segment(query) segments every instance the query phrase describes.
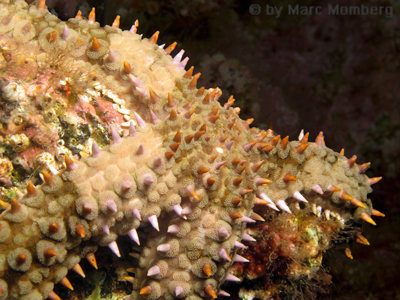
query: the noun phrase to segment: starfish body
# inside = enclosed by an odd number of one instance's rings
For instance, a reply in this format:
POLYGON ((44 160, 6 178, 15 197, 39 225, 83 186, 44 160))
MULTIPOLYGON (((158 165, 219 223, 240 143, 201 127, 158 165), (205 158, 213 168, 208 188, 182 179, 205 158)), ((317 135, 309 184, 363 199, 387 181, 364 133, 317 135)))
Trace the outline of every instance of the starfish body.
MULTIPOLYGON (((186 60, 182 60, 182 51, 173 58, 169 54, 176 45, 164 49, 157 45, 158 32, 147 40, 136 34, 136 25, 129 31, 120 30, 117 23, 100 29, 93 11, 87 21, 79 15, 65 23, 48 13, 43 1, 31 6, 16 0, 1 4, 0 39, 4 53, 10 54, 6 71, 23 59, 32 59, 41 71, 51 69, 59 75, 49 80, 47 87, 57 86, 59 79, 69 81, 64 91, 68 101, 78 94, 84 96, 86 88, 94 87, 113 98, 126 122, 118 121, 111 127, 112 144, 100 148, 94 140, 88 157, 77 160, 66 154, 64 170, 42 173, 43 184, 35 186, 28 182, 25 194, 13 200, 0 216, 0 299, 60 299, 53 291, 54 284, 60 283, 73 290, 67 276, 69 269, 85 276, 79 262, 84 258, 97 268, 94 254, 99 247, 109 247, 117 257, 128 255, 121 251, 117 239, 121 236, 129 236, 136 252, 131 255, 136 265, 132 299, 184 298, 188 299, 211 298, 227 294, 220 289, 223 282, 240 280, 229 271, 232 264, 249 262, 237 252, 247 246, 241 243, 255 240, 246 231, 247 224, 264 221, 263 216, 271 214, 296 214, 298 209, 318 216, 322 214, 339 228, 344 228, 347 222, 361 224, 365 221, 372 223, 372 205, 367 195, 373 182, 364 174, 365 168, 326 147, 321 133, 314 142, 308 142, 308 134, 293 142, 271 132, 248 127, 250 122, 239 119, 237 108, 232 107, 233 97, 222 107, 217 100, 221 94, 219 89, 198 89, 196 85, 200 74, 192 75, 193 69, 185 70, 186 60)), ((19 103, 30 97, 42 99, 49 90, 39 88, 27 96, 32 79, 9 81, 2 89, 3 101, 19 103)))

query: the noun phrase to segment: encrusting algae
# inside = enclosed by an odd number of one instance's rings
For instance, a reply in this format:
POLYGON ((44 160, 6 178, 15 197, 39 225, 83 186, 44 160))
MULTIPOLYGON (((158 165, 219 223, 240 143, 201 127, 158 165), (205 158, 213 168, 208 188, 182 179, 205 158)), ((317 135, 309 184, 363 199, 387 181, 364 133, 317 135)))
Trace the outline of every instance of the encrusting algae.
POLYGON ((10 203, 1 201, 5 209, 0 216, 0 300, 11 299, 32 300, 61 299, 54 291, 54 285, 60 283, 73 291, 73 286, 67 278, 70 269, 85 277, 80 261, 85 258, 97 269, 95 253, 99 247, 108 247, 118 257, 131 255, 132 265, 123 279, 133 283, 133 291, 129 299, 207 299, 230 295, 220 288, 225 281, 242 281, 238 276, 252 278, 260 277, 268 266, 253 266, 260 259, 258 246, 275 251, 276 256, 293 258, 288 274, 299 276, 320 268, 322 254, 342 231, 350 233, 346 241, 369 242, 361 234, 361 225, 366 222, 376 225, 370 215, 381 216, 367 197, 372 185, 380 180, 363 175, 370 163, 357 165, 355 155, 350 159, 326 147, 322 132, 310 143, 308 134, 301 133, 298 141, 291 141, 272 132, 249 127, 251 120, 243 121, 238 117, 239 109, 233 107, 233 97, 223 106, 219 105, 220 89, 196 88, 200 73, 193 75, 193 67, 186 71, 187 58, 182 60, 183 49, 174 57, 169 56, 176 44, 166 47, 157 45, 158 31, 149 40, 137 34, 137 23, 128 31, 119 30, 119 18, 110 26, 101 27, 95 20, 94 9, 86 20, 79 14, 65 23, 49 13, 43 0, 29 6, 22 0, 0 0, 0 43, 2 47, 1 76, 2 101, 7 102, 16 122, 5 127, 7 144, 19 155, 47 146, 46 152, 37 158, 36 168, 40 168, 41 186, 27 180, 25 193, 17 192, 10 203), (80 121, 82 132, 63 145, 59 136, 44 135, 39 137, 37 132, 53 132, 56 127, 77 129, 80 121), (121 252, 116 239, 129 235, 134 253, 121 252), (271 237, 256 241, 256 231, 271 237), (84 147, 79 140, 83 135, 89 144, 84 147), (307 258, 309 270, 298 262, 307 258), (16 134, 27 127, 36 131, 16 134), (27 74, 26 68, 36 71, 27 74))

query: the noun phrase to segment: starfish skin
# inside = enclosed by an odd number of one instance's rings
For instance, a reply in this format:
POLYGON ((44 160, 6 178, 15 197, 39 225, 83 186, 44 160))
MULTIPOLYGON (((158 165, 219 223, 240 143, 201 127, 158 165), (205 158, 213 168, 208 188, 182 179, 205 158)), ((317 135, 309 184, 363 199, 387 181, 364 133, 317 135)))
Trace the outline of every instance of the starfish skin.
MULTIPOLYGON (((262 221, 268 217, 324 215, 338 230, 368 222, 375 224, 370 215, 378 215, 367 196, 377 179, 364 176, 365 165, 356 165, 356 157, 348 158, 326 147, 321 132, 313 143, 308 141, 308 134, 300 136, 298 141, 289 141, 270 130, 266 131, 248 127, 251 122, 240 119, 232 96, 223 107, 217 102, 221 94, 219 89, 196 89, 199 74, 193 75, 193 68, 185 70, 187 60, 182 60, 183 50, 173 58, 169 54, 175 48, 174 44, 165 49, 157 45, 158 33, 146 40, 137 34, 137 24, 129 31, 119 30, 117 18, 113 25, 100 28, 93 10, 87 21, 79 15, 65 23, 48 13, 43 0, 30 6, 22 1, 1 1, 0 42, 6 62, 3 70, 8 81, 2 87, 2 101, 20 104, 32 98, 44 99, 61 80, 68 82, 71 91, 63 94, 67 104, 79 98, 90 103, 88 90, 94 88, 103 94, 108 93, 128 121, 123 127, 121 119, 109 127, 113 142, 101 148, 93 141, 90 156, 78 160, 66 155, 64 170, 41 173, 43 184, 35 186, 28 182, 25 194, 13 200, 0 216, 0 299, 60 299, 53 290, 55 284, 60 283, 70 289, 74 289, 66 277, 70 269, 85 277, 79 262, 84 258, 97 268, 95 253, 99 247, 108 247, 117 257, 128 256, 118 246, 117 237, 130 236, 135 253, 131 254, 135 267, 134 278, 126 278, 134 283, 131 299, 185 298, 190 300, 227 295, 220 287, 226 281, 241 281, 232 272, 231 266, 236 262, 245 264, 249 261, 237 252, 245 247, 241 241, 254 242, 247 232, 246 225, 262 221), (27 60, 37 66, 38 74, 49 76, 46 87, 31 90, 33 79, 28 76, 17 79, 13 70, 27 60)), ((364 241, 359 232, 351 237, 364 241)), ((285 238, 293 242, 294 237, 286 233, 285 238)))

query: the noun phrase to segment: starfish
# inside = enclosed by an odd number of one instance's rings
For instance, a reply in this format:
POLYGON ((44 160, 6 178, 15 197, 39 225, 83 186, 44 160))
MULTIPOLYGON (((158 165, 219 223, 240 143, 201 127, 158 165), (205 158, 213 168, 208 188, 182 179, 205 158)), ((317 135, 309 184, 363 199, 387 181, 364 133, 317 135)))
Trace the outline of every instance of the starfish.
MULTIPOLYGON (((322 131, 312 143, 307 132, 294 141, 282 137, 271 130, 265 131, 250 127, 251 120, 240 120, 233 96, 222 107, 218 101, 222 91, 218 89, 196 88, 200 73, 193 75, 193 67, 185 71, 187 59, 183 59, 183 49, 174 57, 170 56, 177 43, 165 48, 157 45, 158 32, 148 39, 137 34, 137 23, 128 31, 119 30, 119 17, 112 25, 101 28, 95 20, 94 9, 86 20, 79 14, 65 23, 49 13, 43 0, 30 6, 20 0, 1 3, 0 40, 7 63, 4 69, 8 82, 2 86, 2 101, 20 104, 34 98, 43 106, 46 97, 60 87, 60 80, 64 89, 60 95, 67 104, 77 100, 86 101, 97 91, 112 98, 126 122, 117 122, 109 126, 112 143, 101 148, 94 139, 86 157, 79 158, 66 154, 62 171, 52 169, 41 172, 42 184, 26 183, 26 192, 13 199, 0 216, 0 299, 61 299, 54 291, 54 284, 60 283, 70 289, 74 289, 66 276, 71 269, 85 278, 84 272, 79 263, 84 257, 97 269, 95 253, 99 247, 108 247, 117 257, 126 256, 118 244, 119 237, 130 236, 135 278, 126 274, 125 279, 133 283, 132 299, 185 298, 189 299, 212 298, 228 294, 220 288, 225 281, 240 281, 230 267, 235 263, 249 263, 248 259, 240 254, 246 243, 256 242, 246 229, 249 224, 265 221, 266 217, 290 216, 321 215, 340 231, 350 224, 375 223, 370 215, 383 215, 373 208, 367 194, 380 178, 368 178, 364 173, 370 164, 357 165, 355 156, 349 159, 325 146, 322 131), (28 77, 16 79, 13 66, 30 59, 47 80, 44 88, 30 89, 34 79, 28 77)), ((365 239, 358 231, 351 238, 365 239)))

